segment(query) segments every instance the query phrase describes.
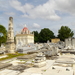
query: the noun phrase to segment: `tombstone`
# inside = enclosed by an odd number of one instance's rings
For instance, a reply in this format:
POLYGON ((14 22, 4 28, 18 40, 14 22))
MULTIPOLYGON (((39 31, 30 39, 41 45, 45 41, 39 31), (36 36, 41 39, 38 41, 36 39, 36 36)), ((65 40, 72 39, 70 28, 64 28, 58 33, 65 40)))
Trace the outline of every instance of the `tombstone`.
POLYGON ((51 41, 47 40, 47 44, 48 43, 51 41))
POLYGON ((73 37, 72 42, 73 49, 75 49, 75 37, 74 39, 73 37))
POLYGON ((70 49, 70 50, 75 48, 75 38, 69 38, 65 39, 65 45, 66 49, 70 49))
POLYGON ((42 67, 46 65, 46 59, 45 54, 44 56, 42 52, 38 53, 38 54, 34 60, 34 67, 42 67))

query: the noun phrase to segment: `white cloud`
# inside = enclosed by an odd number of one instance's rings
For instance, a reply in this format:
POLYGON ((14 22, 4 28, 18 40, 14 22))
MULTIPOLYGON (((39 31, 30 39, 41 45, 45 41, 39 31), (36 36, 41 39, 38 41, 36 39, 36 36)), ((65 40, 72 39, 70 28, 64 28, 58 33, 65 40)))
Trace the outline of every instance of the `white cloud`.
POLYGON ((10 5, 17 10, 18 10, 24 13, 29 12, 29 9, 30 11, 33 7, 33 5, 25 3, 27 4, 23 5, 17 0, 13 0, 10 2, 9 0, 10 5))
POLYGON ((40 28, 40 25, 36 23, 33 23, 33 28, 40 28))
POLYGON ((69 25, 74 26, 75 26, 75 22, 73 22, 69 25))
POLYGON ((33 5, 29 4, 22 5, 21 2, 20 2, 17 0, 12 0, 10 3, 11 6, 17 10, 23 12, 25 14, 21 16, 24 16, 22 17, 35 18, 33 19, 38 18, 39 18, 51 20, 57 20, 61 18, 55 13, 55 12, 51 3, 49 2, 51 1, 49 1, 42 5, 39 5, 35 7, 33 5))
POLYGON ((3 13, 10 16, 14 16, 16 14, 13 12, 5 12, 7 13, 3 13))
POLYGON ((16 26, 21 29, 22 28, 23 28, 27 26, 26 24, 21 23, 16 26))
POLYGON ((7 0, 0 0, 0 11, 6 11, 10 8, 9 3, 8 1, 10 0, 6 1, 7 0))
POLYGON ((22 12, 24 15, 22 15, 22 17, 33 18, 33 19, 38 18, 40 18, 48 20, 59 20, 60 18, 60 16, 56 14, 57 13, 54 11, 58 10, 56 11, 61 11, 72 14, 75 14, 75 7, 74 9, 75 5, 75 0, 50 0, 45 3, 42 5, 41 4, 35 7, 32 5, 27 3, 24 5, 20 4, 22 3, 17 0, 12 0, 10 3, 11 6, 17 10, 22 12))
POLYGON ((56 9, 60 11, 66 12, 72 14, 72 15, 75 14, 75 7, 74 9, 75 5, 75 0, 55 0, 55 3, 54 4, 56 9))
POLYGON ((24 12, 24 11, 23 7, 22 7, 20 2, 17 0, 11 0, 13 1, 9 1, 11 6, 13 7, 17 10, 24 12))

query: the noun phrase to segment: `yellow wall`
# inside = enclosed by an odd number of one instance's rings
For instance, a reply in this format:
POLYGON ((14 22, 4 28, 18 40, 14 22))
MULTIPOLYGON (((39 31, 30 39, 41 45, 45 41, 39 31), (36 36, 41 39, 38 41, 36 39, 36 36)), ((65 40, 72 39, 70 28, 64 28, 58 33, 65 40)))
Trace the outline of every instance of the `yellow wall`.
POLYGON ((55 39, 51 39, 52 44, 53 43, 56 43, 60 41, 60 39, 56 38, 55 39))

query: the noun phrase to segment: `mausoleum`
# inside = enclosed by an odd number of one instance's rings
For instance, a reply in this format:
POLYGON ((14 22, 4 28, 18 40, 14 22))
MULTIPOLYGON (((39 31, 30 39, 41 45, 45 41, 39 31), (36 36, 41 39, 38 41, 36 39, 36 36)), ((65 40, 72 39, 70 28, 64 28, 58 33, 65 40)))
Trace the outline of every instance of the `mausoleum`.
POLYGON ((21 32, 16 34, 16 44, 18 47, 19 43, 21 47, 22 46, 29 44, 34 43, 34 34, 33 33, 29 31, 29 29, 25 26, 22 30, 21 32))

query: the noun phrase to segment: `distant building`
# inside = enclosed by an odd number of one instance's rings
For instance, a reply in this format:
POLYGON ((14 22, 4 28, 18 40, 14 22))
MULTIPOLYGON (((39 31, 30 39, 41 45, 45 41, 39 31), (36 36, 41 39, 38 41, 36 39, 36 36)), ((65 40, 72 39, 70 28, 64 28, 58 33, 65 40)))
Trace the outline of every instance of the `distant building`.
POLYGON ((32 32, 31 33, 27 27, 24 27, 20 33, 16 34, 16 43, 17 47, 20 43, 20 46, 22 46, 32 43, 34 43, 34 34, 32 32))
POLYGON ((60 39, 58 38, 53 38, 55 39, 51 39, 52 44, 53 43, 56 43, 60 41, 60 39))

